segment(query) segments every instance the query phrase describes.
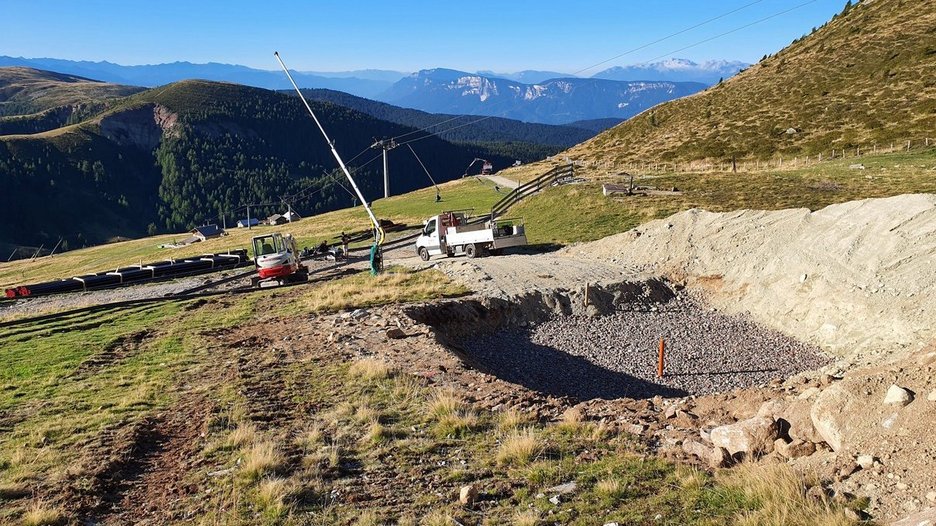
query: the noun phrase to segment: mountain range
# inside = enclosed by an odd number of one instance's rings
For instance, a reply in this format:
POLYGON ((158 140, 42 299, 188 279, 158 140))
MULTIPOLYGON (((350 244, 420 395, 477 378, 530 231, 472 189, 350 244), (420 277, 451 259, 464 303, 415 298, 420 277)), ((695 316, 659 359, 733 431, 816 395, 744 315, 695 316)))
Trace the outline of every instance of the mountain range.
POLYGON ((453 70, 439 68, 419 71, 402 79, 381 95, 381 99, 392 104, 432 112, 448 112, 461 114, 497 116, 532 122, 554 124, 564 124, 583 120, 607 118, 626 119, 662 102, 689 95, 702 90, 707 86, 700 83, 656 81, 622 81, 599 79, 561 78, 535 84, 525 84, 507 79, 489 77, 453 70))
MULTIPOLYGON (((19 66, 52 71, 118 84, 147 87, 153 87, 187 79, 197 79, 229 82, 267 89, 290 89, 291 85, 281 71, 263 70, 237 65, 216 63, 196 64, 188 62, 178 62, 162 64, 125 66, 108 62, 75 61, 51 58, 31 58, 0 56, 0 66, 19 66)), ((361 70, 352 72, 332 73, 293 72, 294 78, 300 86, 333 89, 373 99, 406 74, 382 70, 361 70)))
MULTIPOLYGON (((545 93, 545 99, 539 96, 514 98, 515 112, 504 113, 503 103, 487 102, 473 107, 466 99, 452 97, 450 107, 439 97, 439 85, 426 86, 424 91, 413 85, 413 77, 436 84, 452 70, 438 68, 424 70, 410 75, 397 71, 372 69, 341 72, 293 72, 300 87, 339 91, 370 99, 432 112, 494 115, 532 122, 566 124, 573 121, 610 118, 623 119, 633 114, 632 110, 647 107, 647 103, 637 100, 649 94, 649 105, 667 99, 622 85, 617 91, 621 94, 630 91, 631 95, 611 96, 612 85, 583 82, 582 78, 554 71, 528 70, 511 73, 497 73, 486 71, 477 73, 457 72, 458 77, 471 77, 490 85, 498 84, 531 93, 545 93), (594 96, 616 99, 586 103, 585 98, 594 96), (569 90, 569 86, 589 88, 569 90), (419 101, 421 96, 432 100, 419 101)), ((75 61, 51 58, 31 58, 0 56, 0 66, 22 66, 130 86, 153 87, 187 79, 198 79, 228 82, 269 89, 284 90, 291 87, 280 71, 262 70, 234 64, 177 62, 164 64, 126 66, 104 61, 75 61)), ((591 78, 615 81, 645 81, 696 82, 708 85, 733 75, 748 65, 737 61, 711 61, 700 64, 684 59, 669 59, 661 62, 606 69, 591 78)), ((699 86, 687 90, 682 87, 674 90, 674 94, 687 94, 699 86)))
POLYGON ((722 80, 730 78, 742 70, 750 66, 750 64, 738 61, 715 60, 698 63, 686 59, 672 58, 660 62, 612 67, 595 74, 592 78, 625 81, 648 80, 661 80, 677 82, 699 82, 710 85, 715 84, 722 80))

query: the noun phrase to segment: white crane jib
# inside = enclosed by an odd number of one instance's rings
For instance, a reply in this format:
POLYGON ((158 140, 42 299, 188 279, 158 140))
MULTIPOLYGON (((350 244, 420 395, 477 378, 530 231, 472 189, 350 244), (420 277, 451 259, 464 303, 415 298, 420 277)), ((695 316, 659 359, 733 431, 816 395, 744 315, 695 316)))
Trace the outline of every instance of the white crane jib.
POLYGON ((291 75, 288 69, 279 55, 277 51, 274 54, 295 90, 324 137, 330 149, 332 154, 350 183, 358 198, 363 204, 370 219, 374 225, 375 233, 375 242, 378 247, 384 243, 385 234, 380 224, 363 195, 356 184, 353 178, 334 146, 320 122, 291 75))

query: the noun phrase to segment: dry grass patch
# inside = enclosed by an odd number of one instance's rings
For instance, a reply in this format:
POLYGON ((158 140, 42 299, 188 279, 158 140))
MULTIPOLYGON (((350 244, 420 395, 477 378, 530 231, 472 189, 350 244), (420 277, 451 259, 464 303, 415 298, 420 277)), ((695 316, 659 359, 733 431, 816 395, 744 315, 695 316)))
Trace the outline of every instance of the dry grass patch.
POLYGON ((355 526, 379 526, 383 524, 378 513, 372 510, 365 510, 359 515, 357 519, 354 523, 355 526))
POLYGON ((727 486, 741 492, 746 498, 757 504, 756 510, 746 512, 736 518, 735 524, 746 526, 850 526, 859 523, 845 516, 843 507, 834 504, 828 499, 815 499, 807 496, 803 477, 798 474, 788 465, 781 463, 745 463, 721 474, 721 481, 727 486))
POLYGON ((527 509, 515 513, 512 518, 511 523, 514 526, 535 526, 540 524, 540 515, 538 511, 534 509, 527 509))
POLYGON ((262 514, 269 518, 277 518, 282 517, 288 513, 289 507, 285 501, 291 490, 288 480, 280 478, 271 478, 262 480, 258 487, 255 502, 262 514))
POLYGON ((380 421, 381 414, 378 410, 365 403, 358 406, 354 414, 355 420, 360 423, 371 423, 380 421))
POLYGON ((324 434, 320 425, 316 423, 307 429, 295 439, 295 444, 302 450, 305 455, 321 447, 324 442, 324 434))
POLYGON ((68 518, 64 514, 59 508, 48 508, 41 502, 37 502, 23 515, 22 522, 23 526, 49 526, 65 524, 68 518))
POLYGON ((349 374, 354 377, 369 380, 380 380, 388 378, 393 374, 393 370, 387 363, 382 360, 374 358, 364 358, 356 361, 349 367, 349 374))
POLYGON ((230 433, 227 439, 226 444, 227 447, 236 448, 241 448, 259 441, 259 434, 255 426, 250 423, 242 423, 230 433))
POLYGON ((561 430, 568 432, 574 432, 579 430, 582 425, 584 418, 581 411, 577 408, 572 407, 565 410, 558 425, 561 430))
POLYGON ((477 424, 477 414, 459 400, 455 394, 450 391, 438 391, 429 399, 429 414, 435 422, 433 428, 433 433, 437 438, 456 437, 461 436, 477 424))
POLYGON ((282 466, 284 462, 284 458, 274 442, 270 441, 263 441, 252 445, 245 453, 244 460, 242 464, 241 473, 244 478, 251 482, 256 481, 269 474, 273 473, 282 466))
POLYGON ((391 437, 389 430, 383 425, 378 422, 374 421, 369 427, 363 438, 364 441, 373 445, 381 444, 387 442, 391 437))
POLYGON ((520 430, 516 430, 507 435, 501 443, 496 454, 497 465, 523 466, 527 465, 537 456, 542 452, 543 447, 539 439, 531 428, 527 428, 520 430))
POLYGON ((511 408, 499 414, 497 421, 498 430, 502 432, 510 431, 529 423, 529 415, 513 408, 511 408))
POLYGON ((451 514, 443 510, 435 510, 422 517, 419 523, 422 526, 452 526, 454 523, 454 519, 451 514))
POLYGON ((607 505, 612 505, 620 499, 624 494, 626 488, 619 479, 613 478, 605 478, 597 482, 594 488, 596 495, 607 505))

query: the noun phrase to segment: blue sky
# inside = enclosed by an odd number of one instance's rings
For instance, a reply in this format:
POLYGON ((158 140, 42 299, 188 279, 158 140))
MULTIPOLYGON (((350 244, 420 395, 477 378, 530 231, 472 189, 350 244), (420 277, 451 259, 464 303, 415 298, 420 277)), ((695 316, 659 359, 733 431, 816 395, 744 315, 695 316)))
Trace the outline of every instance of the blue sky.
MULTIPOLYGON (((278 69, 271 52, 278 49, 292 69, 311 71, 342 71, 367 68, 409 71, 440 66, 470 71, 485 69, 506 73, 526 69, 575 72, 698 23, 749 4, 756 0, 587 0, 558 2, 549 0, 475 0, 468 2, 406 0, 384 1, 243 1, 160 0, 155 2, 103 0, 0 0, 3 30, 0 34, 0 55, 114 62, 127 65, 181 61, 235 63, 263 69, 278 69)), ((762 0, 729 16, 582 73, 587 75, 609 66, 639 63, 670 56, 695 60, 728 59, 755 62, 763 55, 775 52, 841 10, 845 0, 816 0, 781 16, 675 54, 671 52, 811 0, 762 0)))

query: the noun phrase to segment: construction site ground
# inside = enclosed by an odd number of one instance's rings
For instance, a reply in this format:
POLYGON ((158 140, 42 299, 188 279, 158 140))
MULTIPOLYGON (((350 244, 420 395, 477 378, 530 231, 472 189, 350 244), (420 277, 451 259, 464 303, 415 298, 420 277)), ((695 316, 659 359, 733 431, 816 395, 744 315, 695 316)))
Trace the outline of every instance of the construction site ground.
MULTIPOLYGON (((789 459, 765 450, 760 463, 784 462, 809 475, 818 498, 849 502, 866 497, 864 511, 883 523, 936 506, 936 441, 929 429, 936 416, 936 296, 936 196, 912 195, 846 203, 819 210, 747 211, 717 214, 692 209, 603 240, 543 253, 519 253, 476 259, 437 257, 422 263, 409 246, 386 252, 387 263, 439 271, 473 292, 461 297, 318 314, 303 309, 316 287, 293 287, 242 302, 224 296, 197 302, 177 339, 200 338, 179 363, 159 359, 146 367, 167 368, 165 400, 152 411, 129 410, 126 417, 83 432, 67 451, 46 451, 61 438, 53 424, 22 430, 30 420, 62 410, 63 400, 34 398, 0 409, 0 429, 19 437, 16 456, 0 460, 6 471, 44 465, 43 455, 61 456, 66 465, 54 471, 47 467, 0 487, 0 497, 15 504, 26 498, 61 511, 62 522, 101 524, 157 524, 195 520, 218 523, 248 517, 272 523, 285 516, 298 520, 312 508, 317 521, 349 523, 364 510, 376 510, 372 524, 442 509, 464 524, 511 522, 519 506, 549 523, 630 520, 637 524, 687 522, 680 506, 638 498, 643 489, 632 488, 632 509, 589 518, 591 492, 551 499, 550 487, 598 470, 624 447, 644 465, 658 456, 709 469, 712 429, 756 417, 780 417, 805 430, 815 452, 789 459), (766 373, 747 384, 698 395, 654 377, 656 345, 626 351, 649 356, 647 374, 614 372, 615 347, 595 354, 588 348, 628 327, 650 326, 665 318, 673 351, 695 351, 691 342, 715 331, 720 341, 761 346, 751 355, 760 360, 781 348, 803 367, 783 373, 769 360, 753 368, 766 373), (539 478, 526 469, 484 460, 506 440, 497 431, 507 413, 542 424, 543 455, 560 455, 563 468, 539 478), (598 371, 610 382, 643 382, 648 389, 629 397, 593 397, 580 391, 542 388, 536 381, 578 386, 598 371), (500 354, 540 349, 561 358, 561 368, 546 359, 496 365, 469 344, 481 337, 500 354), (451 432, 437 433, 444 419, 434 415, 439 392, 452 394, 451 432), (274 451, 267 470, 258 469, 256 489, 242 485, 267 447, 274 451), (458 491, 470 484, 480 493, 473 505, 459 505, 458 491), (885 404, 892 385, 905 389, 911 399, 885 404), (365 388, 364 400, 344 399, 352 383, 365 388), (462 424, 491 439, 461 440, 462 424), (588 430, 588 438, 569 438, 564 426, 588 430), (572 332, 579 340, 548 340, 572 332)), ((77 390, 97 376, 120 375, 119 368, 153 351, 152 343, 176 329, 158 326, 123 337, 103 352, 82 360, 59 380, 77 390)), ((681 363, 683 374, 709 373, 725 359, 712 344, 681 363)), ((699 501, 687 505, 718 517, 719 507, 705 508, 699 501)), ((662 467, 658 484, 673 483, 662 467)))

